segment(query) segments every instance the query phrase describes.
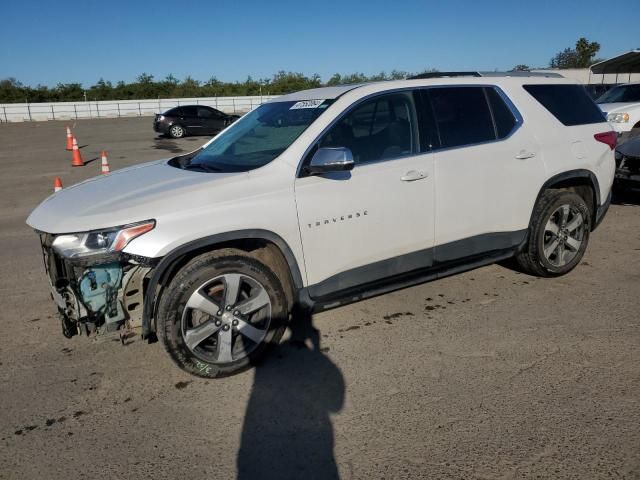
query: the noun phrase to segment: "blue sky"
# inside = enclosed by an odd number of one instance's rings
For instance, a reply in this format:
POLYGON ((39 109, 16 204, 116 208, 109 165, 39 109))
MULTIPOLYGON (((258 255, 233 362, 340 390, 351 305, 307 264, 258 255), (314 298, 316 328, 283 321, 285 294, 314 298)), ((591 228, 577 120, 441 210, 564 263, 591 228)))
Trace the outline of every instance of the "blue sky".
POLYGON ((27 85, 81 82, 87 87, 99 79, 131 81, 144 71, 160 79, 171 73, 181 79, 188 75, 202 81, 214 76, 224 81, 243 80, 249 75, 258 78, 269 76, 279 70, 295 71, 309 74, 318 73, 325 81, 333 72, 370 74, 394 69, 412 71, 434 68, 441 70, 505 70, 522 63, 532 66, 546 66, 550 58, 561 49, 573 46, 581 35, 602 45, 599 56, 606 58, 640 46, 640 3, 636 0, 608 6, 603 0, 553 1, 453 1, 444 2, 372 0, 357 2, 325 0, 321 1, 153 1, 36 1, 6 1, 2 8, 0 36, 0 78, 15 77, 27 85))

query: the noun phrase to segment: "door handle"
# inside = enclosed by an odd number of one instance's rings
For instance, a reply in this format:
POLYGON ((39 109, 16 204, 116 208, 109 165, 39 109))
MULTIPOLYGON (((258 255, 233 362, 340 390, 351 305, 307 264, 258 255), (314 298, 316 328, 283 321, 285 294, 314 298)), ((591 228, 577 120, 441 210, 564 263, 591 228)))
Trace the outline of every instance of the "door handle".
POLYGON ((535 157, 536 153, 534 152, 530 152, 523 150, 521 150, 520 153, 515 156, 516 159, 521 159, 521 160, 535 157))
POLYGON ((404 175, 401 178, 402 181, 407 181, 407 182, 419 180, 423 179, 427 177, 428 177, 428 173, 423 171, 410 170, 404 175))

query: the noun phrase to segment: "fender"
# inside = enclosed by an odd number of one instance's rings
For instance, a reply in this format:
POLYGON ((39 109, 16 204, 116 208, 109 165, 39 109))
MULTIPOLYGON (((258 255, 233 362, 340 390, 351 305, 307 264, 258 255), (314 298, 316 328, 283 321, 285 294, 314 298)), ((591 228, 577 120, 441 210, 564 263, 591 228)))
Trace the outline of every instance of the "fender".
POLYGON ((222 233, 209 236, 187 243, 175 249, 162 257, 155 268, 147 286, 142 316, 142 338, 149 338, 152 331, 151 326, 151 320, 155 313, 156 297, 155 293, 158 285, 162 285, 173 271, 173 267, 177 261, 192 252, 200 249, 235 240, 258 239, 270 242, 277 246, 287 261, 295 289, 299 290, 303 288, 302 276, 296 259, 290 247, 283 238, 271 231, 256 229, 249 229, 222 233))
MULTIPOLYGON (((575 179, 588 179, 590 182, 594 190, 594 202, 593 209, 595 217, 601 206, 600 191, 598 179, 592 171, 584 169, 578 169, 562 172, 553 176, 544 182, 536 198, 530 219, 529 226, 530 227, 533 220, 533 210, 540 199, 544 191, 554 185, 575 179)), ((593 229, 597 218, 593 218, 592 230, 593 229)))

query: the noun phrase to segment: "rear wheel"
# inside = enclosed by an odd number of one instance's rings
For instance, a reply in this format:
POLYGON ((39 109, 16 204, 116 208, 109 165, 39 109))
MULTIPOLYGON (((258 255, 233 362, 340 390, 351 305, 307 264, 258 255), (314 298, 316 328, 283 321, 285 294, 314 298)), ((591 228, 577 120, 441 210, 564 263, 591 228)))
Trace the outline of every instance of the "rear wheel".
POLYGON ((181 138, 185 136, 186 134, 186 130, 180 125, 172 125, 169 130, 169 135, 173 138, 181 138))
POLYGON ((255 364, 268 350, 271 345, 279 342, 287 323, 288 313, 286 298, 282 286, 273 272, 265 265, 243 254, 224 256, 214 253, 198 257, 186 265, 171 281, 161 299, 158 311, 158 333, 167 351, 178 366, 192 374, 212 378, 235 374, 255 364))
POLYGON ((587 246, 591 229, 591 212, 584 199, 576 193, 558 190, 547 190, 540 198, 535 208, 527 246, 516 258, 520 266, 530 274, 546 277, 563 275, 569 272, 579 263, 583 256, 587 246))

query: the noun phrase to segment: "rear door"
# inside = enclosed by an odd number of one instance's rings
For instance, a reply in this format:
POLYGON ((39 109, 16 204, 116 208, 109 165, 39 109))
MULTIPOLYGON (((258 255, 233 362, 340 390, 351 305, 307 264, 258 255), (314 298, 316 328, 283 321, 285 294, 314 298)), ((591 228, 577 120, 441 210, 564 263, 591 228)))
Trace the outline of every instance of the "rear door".
POLYGON ((202 133, 212 134, 217 133, 222 130, 225 126, 225 115, 221 112, 212 108, 200 106, 198 108, 198 116, 202 123, 202 133))
POLYGON ((180 106, 183 114, 183 124, 187 129, 189 133, 194 134, 202 134, 204 129, 204 124, 202 120, 198 115, 198 106, 180 106))
POLYGON ((543 182, 544 170, 535 139, 522 126, 522 117, 504 93, 495 86, 452 86, 423 89, 425 103, 432 108, 438 134, 435 146, 435 179, 436 183, 435 214, 435 261, 443 262, 492 250, 507 248, 520 241, 529 220, 532 205, 543 182))

